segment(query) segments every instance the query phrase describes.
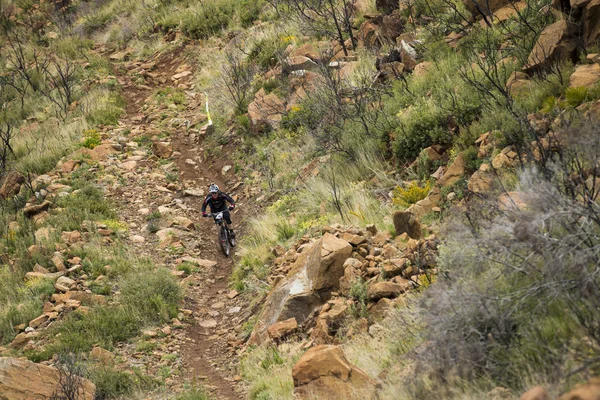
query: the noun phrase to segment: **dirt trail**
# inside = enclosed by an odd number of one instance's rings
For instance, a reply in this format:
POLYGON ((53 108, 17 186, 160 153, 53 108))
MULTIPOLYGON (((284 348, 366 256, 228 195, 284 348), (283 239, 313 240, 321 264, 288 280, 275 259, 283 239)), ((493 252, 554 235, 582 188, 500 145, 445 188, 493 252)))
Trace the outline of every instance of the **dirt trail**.
MULTIPOLYGON (((245 391, 236 372, 238 359, 236 354, 242 344, 237 337, 237 333, 249 314, 244 300, 229 288, 228 282, 232 271, 235 254, 227 259, 218 248, 216 229, 212 221, 201 217, 202 196, 184 196, 184 189, 203 189, 205 194, 210 183, 216 183, 223 189, 237 198, 238 206, 233 216, 234 224, 238 237, 244 234, 243 227, 244 215, 250 211, 245 210, 243 187, 236 179, 232 170, 229 175, 221 175, 221 168, 229 163, 223 157, 215 158, 208 155, 201 135, 190 136, 185 128, 172 128, 168 139, 174 151, 173 158, 179 172, 178 190, 166 191, 162 182, 149 182, 143 187, 127 187, 115 196, 120 208, 122 217, 132 226, 144 227, 146 220, 140 210, 144 208, 154 210, 162 203, 176 209, 177 215, 182 215, 192 220, 196 225, 196 231, 189 232, 183 254, 171 254, 158 246, 156 236, 146 232, 147 243, 143 244, 132 244, 143 254, 151 257, 157 262, 174 269, 178 258, 186 256, 217 262, 213 267, 200 267, 200 271, 193 273, 190 280, 191 284, 186 293, 184 308, 193 313, 187 318, 181 351, 185 378, 209 389, 212 397, 219 399, 240 399, 245 397, 245 391)), ((184 63, 179 51, 147 61, 155 65, 152 69, 152 79, 141 85, 135 82, 131 73, 123 73, 123 68, 115 67, 127 103, 126 112, 120 123, 122 127, 131 131, 128 141, 140 135, 164 131, 164 125, 159 128, 159 119, 148 118, 148 101, 158 88, 190 87, 192 75, 176 80, 171 79, 184 63)), ((155 158, 138 156, 136 174, 149 176, 151 171, 161 167, 155 158)), ((202 102, 195 99, 183 112, 175 112, 174 117, 190 119, 202 112, 202 102)), ((124 63, 125 70, 131 71, 142 63, 124 63)), ((186 95, 199 96, 188 90, 186 95)))

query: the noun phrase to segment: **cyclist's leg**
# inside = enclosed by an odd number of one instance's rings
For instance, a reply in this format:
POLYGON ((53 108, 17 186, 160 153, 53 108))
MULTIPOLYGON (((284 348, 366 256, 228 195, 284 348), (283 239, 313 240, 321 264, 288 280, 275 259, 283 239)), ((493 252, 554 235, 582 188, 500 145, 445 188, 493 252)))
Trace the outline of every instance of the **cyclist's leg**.
POLYGON ((223 210, 224 221, 225 219, 227 229, 229 229, 230 234, 232 238, 235 238, 235 234, 233 230, 231 218, 229 210, 225 210, 224 212, 223 210))
POLYGON ((232 223, 230 214, 229 210, 225 210, 223 211, 223 215, 225 222, 226 222, 228 227, 231 227, 232 223))

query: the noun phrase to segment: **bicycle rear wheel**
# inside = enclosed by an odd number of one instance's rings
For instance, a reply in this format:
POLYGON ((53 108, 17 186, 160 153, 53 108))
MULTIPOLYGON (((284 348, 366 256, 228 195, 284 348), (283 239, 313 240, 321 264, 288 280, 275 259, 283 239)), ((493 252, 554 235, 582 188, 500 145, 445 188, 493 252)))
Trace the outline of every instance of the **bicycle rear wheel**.
POLYGON ((228 257, 230 253, 230 249, 229 236, 224 225, 219 226, 219 240, 220 246, 224 254, 224 255, 228 257))

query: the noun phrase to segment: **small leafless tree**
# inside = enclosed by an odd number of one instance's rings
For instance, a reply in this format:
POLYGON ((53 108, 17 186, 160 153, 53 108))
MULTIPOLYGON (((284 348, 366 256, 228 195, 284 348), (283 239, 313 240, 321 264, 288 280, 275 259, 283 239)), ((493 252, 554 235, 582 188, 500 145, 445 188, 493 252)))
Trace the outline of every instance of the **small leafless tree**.
POLYGON ((9 169, 9 163, 14 157, 15 153, 13 143, 20 121, 18 111, 15 105, 20 103, 14 89, 15 84, 13 76, 0 76, 0 176, 9 169))
POLYGON ((81 361, 75 356, 71 354, 59 356, 59 362, 57 367, 59 372, 59 381, 56 389, 51 398, 51 400, 80 400, 85 398, 85 392, 84 377, 87 373, 87 370, 81 361))
POLYGON ((23 99, 27 91, 30 90, 41 95, 54 104, 57 116, 63 120, 67 118, 70 106, 73 103, 78 80, 79 66, 74 58, 68 57, 62 57, 53 53, 51 49, 42 48, 31 43, 26 33, 17 27, 13 26, 12 21, 8 18, 0 16, 0 26, 5 42, 5 53, 9 71, 21 79, 13 79, 13 88, 20 91, 23 99))
POLYGON ((268 0, 278 11, 282 11, 304 25, 316 36, 334 39, 339 43, 343 50, 345 55, 348 55, 348 46, 346 46, 346 39, 350 39, 353 49, 356 45, 356 41, 352 29, 352 25, 355 17, 353 1, 349 0, 268 0))
POLYGON ((227 52, 221 68, 220 85, 226 93, 228 101, 233 108, 236 114, 241 114, 245 113, 247 108, 253 80, 256 73, 256 66, 252 63, 247 61, 242 55, 231 52, 227 52))
POLYGON ((317 142, 325 152, 342 154, 351 159, 356 159, 357 155, 370 140, 378 138, 386 129, 389 123, 383 110, 383 99, 390 95, 390 87, 376 82, 377 74, 374 70, 358 68, 352 76, 345 76, 343 71, 336 69, 329 68, 326 61, 320 68, 321 75, 317 82, 306 81, 305 86, 306 95, 299 105, 300 111, 298 115, 290 114, 288 121, 292 124, 301 125, 317 142))

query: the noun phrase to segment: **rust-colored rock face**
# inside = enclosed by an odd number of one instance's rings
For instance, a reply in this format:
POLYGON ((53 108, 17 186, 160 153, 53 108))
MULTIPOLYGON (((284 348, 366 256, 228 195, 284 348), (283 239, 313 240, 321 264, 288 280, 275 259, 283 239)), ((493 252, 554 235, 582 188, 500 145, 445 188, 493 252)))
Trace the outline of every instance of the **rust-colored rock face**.
POLYGON ((348 362, 340 346, 322 345, 313 348, 305 353, 293 368, 292 374, 294 382, 294 392, 298 399, 346 399, 351 400, 376 399, 378 387, 376 382, 359 369, 348 362))
POLYGON ((302 324, 314 310, 325 302, 330 291, 339 289, 339 280, 344 274, 344 263, 351 256, 352 250, 351 244, 330 234, 325 234, 322 238, 303 250, 296 261, 285 279, 281 280, 268 296, 263 309, 250 340, 251 343, 260 343, 267 339, 267 328, 279 321, 295 318, 298 324, 302 324))
POLYGON ((524 69, 528 73, 542 70, 549 67, 553 63, 562 60, 576 60, 578 46, 576 37, 577 27, 573 24, 567 21, 561 20, 545 28, 540 35, 537 42, 529 56, 524 69))
MULTIPOLYGON (((56 368, 34 363, 29 361, 15 358, 2 357, 0 360, 0 399, 17 400, 46 400, 51 398, 55 394, 61 395, 59 385, 60 373, 56 368)), ((95 385, 87 379, 82 378, 82 385, 79 398, 83 400, 93 400, 95 395, 95 385)))

